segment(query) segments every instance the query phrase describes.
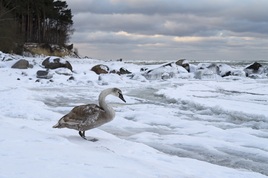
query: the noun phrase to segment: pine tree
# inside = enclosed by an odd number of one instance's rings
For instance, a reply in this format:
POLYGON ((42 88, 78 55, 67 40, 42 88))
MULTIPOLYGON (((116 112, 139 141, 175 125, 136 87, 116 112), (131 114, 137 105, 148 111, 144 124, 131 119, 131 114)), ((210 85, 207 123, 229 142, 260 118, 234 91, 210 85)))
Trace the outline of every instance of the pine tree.
MULTIPOLYGON (((56 44, 62 46, 66 44, 74 30, 72 29, 73 23, 72 18, 73 16, 71 11, 68 7, 67 2, 58 0, 57 1, 51 0, 0 0, 0 24, 2 31, 10 29, 11 27, 5 24, 3 19, 6 18, 12 19, 10 22, 17 27, 15 31, 9 32, 15 35, 20 36, 20 38, 24 43, 28 42, 35 43, 43 43, 56 44), (4 16, 3 14, 8 14, 4 16)), ((0 35, 1 42, 2 40, 0 35)))
POLYGON ((17 26, 17 22, 15 21, 13 16, 11 12, 12 12, 12 9, 9 9, 5 7, 3 1, 2 3, 2 0, 0 2, 0 50, 4 52, 11 52, 9 51, 17 52, 15 51, 14 51, 20 42, 16 32, 17 26))

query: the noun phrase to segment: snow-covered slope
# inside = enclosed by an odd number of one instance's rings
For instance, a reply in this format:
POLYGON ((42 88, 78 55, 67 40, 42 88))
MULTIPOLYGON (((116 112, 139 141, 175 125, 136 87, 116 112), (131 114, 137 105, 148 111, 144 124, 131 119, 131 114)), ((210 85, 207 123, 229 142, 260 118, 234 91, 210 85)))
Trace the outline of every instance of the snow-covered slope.
POLYGON ((71 75, 62 75, 57 71, 62 69, 49 70, 53 79, 41 79, 37 81, 36 74, 37 70, 44 70, 41 65, 44 58, 24 58, 32 64, 34 68, 24 69, 12 69, 11 67, 20 57, 12 55, 13 61, 0 61, 0 178, 23 177, 27 178, 70 177, 84 178, 93 177, 142 177, 146 178, 163 177, 176 178, 180 177, 189 178, 263 178, 268 176, 268 113, 267 109, 268 93, 268 82, 267 78, 255 79, 244 77, 226 78, 214 77, 201 80, 195 79, 193 75, 178 74, 172 78, 152 80, 146 79, 139 70, 143 67, 154 69, 160 66, 138 65, 124 62, 66 58, 73 66, 72 76, 75 80, 68 80, 71 75), (87 103, 97 103, 98 94, 104 89, 110 87, 118 87, 122 90, 127 103, 123 103, 118 99, 111 96, 107 98, 116 111, 116 117, 112 122, 95 129, 85 132, 89 136, 99 138, 99 142, 91 142, 83 140, 75 130, 63 129, 53 129, 52 127, 63 115, 71 110, 76 105, 87 103), (96 64, 104 64, 113 69, 125 68, 132 72, 132 75, 105 74, 100 76, 89 70, 96 64))

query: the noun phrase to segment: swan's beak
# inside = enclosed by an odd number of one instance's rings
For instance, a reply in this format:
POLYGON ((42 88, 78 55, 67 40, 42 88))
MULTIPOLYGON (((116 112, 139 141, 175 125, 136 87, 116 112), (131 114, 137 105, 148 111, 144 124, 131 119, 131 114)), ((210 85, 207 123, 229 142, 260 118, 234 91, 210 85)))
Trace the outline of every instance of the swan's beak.
POLYGON ((120 93, 119 92, 119 97, 122 101, 126 102, 122 94, 120 93))

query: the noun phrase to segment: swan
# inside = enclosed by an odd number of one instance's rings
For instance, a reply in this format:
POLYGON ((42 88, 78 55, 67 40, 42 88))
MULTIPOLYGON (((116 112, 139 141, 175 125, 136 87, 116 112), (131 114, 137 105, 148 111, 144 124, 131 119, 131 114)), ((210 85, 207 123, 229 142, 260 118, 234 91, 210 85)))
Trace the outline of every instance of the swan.
POLYGON ((72 109, 69 113, 65 115, 60 119, 59 120, 57 124, 52 127, 55 128, 65 128, 74 129, 79 131, 79 134, 83 139, 91 141, 96 141, 98 140, 94 138, 92 139, 87 139, 85 135, 85 131, 91 129, 98 127, 106 123, 112 121, 115 116, 115 112, 112 107, 107 104, 105 100, 106 96, 111 95, 113 95, 120 98, 122 101, 126 102, 124 98, 121 90, 117 88, 109 88, 102 91, 99 96, 99 106, 95 104, 89 104, 77 106, 72 109))

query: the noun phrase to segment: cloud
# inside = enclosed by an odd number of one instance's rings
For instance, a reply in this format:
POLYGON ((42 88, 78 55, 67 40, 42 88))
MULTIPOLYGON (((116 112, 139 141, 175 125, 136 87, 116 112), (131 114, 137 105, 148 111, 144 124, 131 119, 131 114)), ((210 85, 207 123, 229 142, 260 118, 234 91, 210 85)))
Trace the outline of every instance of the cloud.
POLYGON ((168 1, 160 0, 66 0, 74 15, 74 24, 75 32, 71 39, 76 46, 80 46, 83 54, 93 53, 97 57, 102 58, 109 56, 121 57, 134 59, 142 56, 146 57, 155 57, 159 59, 168 54, 169 59, 179 58, 181 56, 204 59, 205 57, 226 58, 235 55, 231 58, 245 57, 246 58, 266 58, 267 52, 263 49, 263 45, 268 45, 268 15, 266 7, 268 7, 268 1, 264 0, 239 0, 235 1, 231 0, 221 0, 217 1, 213 0, 190 0, 186 1, 182 0, 170 0, 168 1), (86 50, 85 46, 96 51, 86 50), (211 55, 207 55, 206 51, 211 53, 211 55), (108 52, 104 56, 104 51, 108 52), (100 55, 97 51, 101 51, 100 55), (250 50, 251 55, 248 54, 250 50))

